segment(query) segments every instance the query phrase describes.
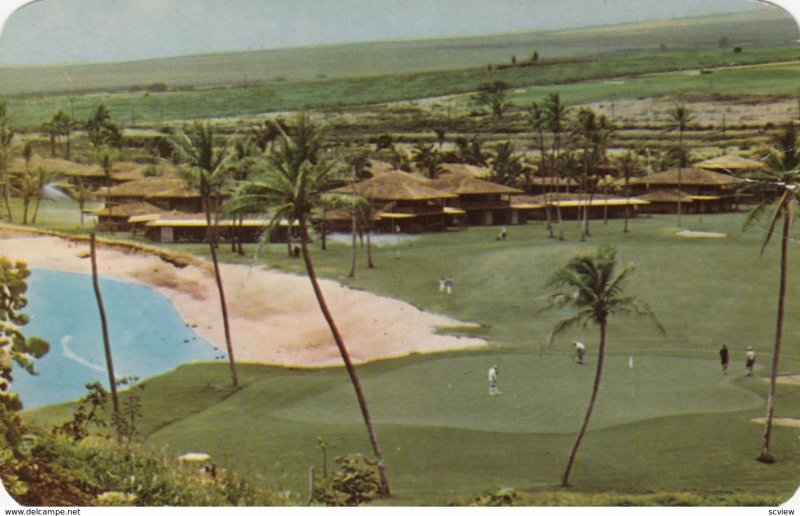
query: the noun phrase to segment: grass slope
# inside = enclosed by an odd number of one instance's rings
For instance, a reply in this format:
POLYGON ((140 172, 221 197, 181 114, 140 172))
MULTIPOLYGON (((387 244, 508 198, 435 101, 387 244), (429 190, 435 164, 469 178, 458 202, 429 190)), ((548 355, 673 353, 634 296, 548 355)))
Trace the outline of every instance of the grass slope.
MULTIPOLYGON (((758 260, 759 229, 741 233, 742 214, 685 218, 688 228, 728 233, 725 239, 685 239, 674 236, 674 216, 633 220, 631 234, 623 235, 620 221, 594 222, 589 243, 576 243, 577 223, 567 223, 567 242, 548 240, 542 223, 509 228, 509 241, 495 242, 496 228, 478 228, 408 239, 395 249, 392 238, 376 252, 377 270, 360 269, 351 285, 402 298, 428 309, 479 323, 490 344, 486 351, 413 356, 359 367, 396 494, 389 504, 439 504, 507 486, 532 494, 558 491, 558 480, 588 400, 593 370, 596 329, 578 330, 538 354, 542 339, 559 315, 538 315, 536 301, 551 270, 579 251, 591 252, 604 242, 616 242, 622 262, 638 262, 629 290, 649 301, 670 334, 662 338, 644 322, 614 319, 609 332, 609 361, 600 399, 572 477, 578 493, 640 493, 688 491, 715 494, 745 492, 779 502, 795 493, 800 455, 796 428, 775 427, 773 445, 778 462, 770 467, 753 460, 760 445, 761 428, 749 419, 763 415, 768 384, 757 376, 766 376, 774 322, 776 251, 771 248, 758 260), (753 379, 743 376, 743 350, 748 344, 757 347, 760 367, 753 379), (581 367, 572 361, 569 338, 580 337, 589 345, 589 363, 581 367), (491 363, 499 364, 501 396, 488 397, 485 373, 491 363), (721 376, 715 352, 723 342, 733 350, 730 375, 721 376), (453 296, 439 295, 435 279, 452 274, 457 286, 453 296), (634 355, 634 369, 628 367, 628 356, 634 355)), ((303 500, 309 466, 322 467, 317 436, 332 444, 332 456, 370 448, 346 374, 339 368, 302 371, 246 364, 241 370, 244 388, 234 394, 227 390, 225 364, 188 365, 146 383, 142 431, 149 443, 175 452, 205 451, 221 464, 262 485, 291 488, 299 502, 303 500)), ((314 251, 321 274, 341 280, 348 268, 349 248, 335 243, 328 252, 314 251)), ((800 387, 780 386, 776 415, 793 417, 800 408, 800 387)), ((301 265, 277 246, 265 256, 270 265, 299 272, 301 265)), ((796 348, 786 346, 781 373, 798 373, 800 361, 796 348)), ((62 408, 46 408, 28 416, 49 425, 69 412, 62 408)), ((800 328, 789 319, 786 342, 797 341, 800 328)))

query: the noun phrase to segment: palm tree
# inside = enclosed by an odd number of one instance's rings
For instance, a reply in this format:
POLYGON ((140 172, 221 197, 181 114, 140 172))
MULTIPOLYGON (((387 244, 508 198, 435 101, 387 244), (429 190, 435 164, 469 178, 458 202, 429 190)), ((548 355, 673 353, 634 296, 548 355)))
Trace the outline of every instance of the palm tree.
POLYGON ((110 194, 113 181, 112 177, 113 165, 120 156, 119 152, 105 145, 96 149, 94 155, 94 160, 101 168, 104 174, 108 196, 107 197, 106 202, 109 212, 109 216, 111 215, 113 206, 113 201, 110 194))
MULTIPOLYGON (((630 193, 629 182, 631 177, 640 176, 643 170, 637 156, 633 152, 629 151, 626 154, 616 159, 616 163, 620 171, 624 178, 624 192, 628 203, 630 202, 630 193)), ((630 216, 630 205, 626 204, 624 228, 623 232, 628 234, 629 230, 628 223, 630 216)))
POLYGON ((663 333, 663 329, 647 305, 634 298, 623 295, 623 285, 633 269, 629 266, 617 273, 616 249, 612 246, 605 246, 600 248, 594 256, 590 255, 577 256, 570 260, 567 265, 555 272, 547 285, 556 292, 549 299, 547 308, 563 309, 571 306, 575 311, 574 315, 558 322, 548 338, 548 343, 556 335, 576 325, 596 324, 600 330, 600 338, 596 371, 590 402, 582 426, 572 449, 566 469, 562 477, 562 487, 569 487, 569 477, 577 452, 585 433, 599 392, 607 341, 607 326, 610 315, 627 314, 650 317, 663 333))
POLYGON ((278 148, 267 164, 267 169, 259 180, 245 182, 238 190, 236 204, 244 206, 272 207, 269 232, 284 218, 298 221, 301 251, 305 267, 320 309, 329 327, 355 391, 358 402, 378 465, 382 495, 389 495, 390 491, 381 450, 361 385, 348 351, 319 285, 308 246, 308 227, 310 214, 325 192, 341 183, 341 165, 323 157, 323 145, 327 132, 326 128, 313 122, 307 114, 303 113, 296 118, 292 132, 288 136, 282 129, 278 144, 278 148))
POLYGON ((519 186, 523 179, 526 172, 526 168, 522 161, 522 156, 515 152, 514 144, 509 141, 499 144, 496 148, 496 154, 491 163, 491 169, 492 173, 488 180, 496 183, 514 187, 519 186))
POLYGON ((216 212, 221 204, 222 190, 229 169, 227 165, 230 155, 229 148, 221 149, 215 145, 213 128, 208 122, 195 124, 192 138, 180 130, 170 141, 175 151, 189 166, 185 171, 188 180, 197 187, 202 199, 203 208, 208 229, 207 236, 220 302, 233 388, 237 388, 239 384, 231 337, 226 298, 216 250, 217 246, 216 212))
MULTIPOLYGON (((678 190, 680 191, 682 187, 682 169, 689 163, 686 163, 686 155, 684 151, 683 140, 684 134, 693 120, 693 115, 690 109, 682 104, 676 104, 668 114, 670 119, 670 123, 669 130, 678 130, 679 135, 678 150, 679 161, 678 174, 678 190)), ((681 197, 679 194, 677 209, 678 213, 678 228, 682 227, 682 222, 681 218, 682 212, 682 206, 681 197)))
POLYGON ((94 232, 90 233, 90 255, 91 259, 93 287, 100 317, 102 334, 104 346, 104 353, 106 360, 107 370, 112 398, 112 402, 114 415, 114 424, 116 428, 118 439, 121 439, 121 422, 119 398, 117 391, 117 380, 115 375, 106 314, 99 284, 96 251, 96 237, 94 232))
POLYGON ((744 189, 748 191, 772 194, 771 200, 777 198, 774 202, 765 201, 765 196, 760 196, 761 201, 751 212, 745 224, 749 225, 772 204, 772 211, 761 248, 761 255, 773 236, 779 219, 783 220, 781 248, 779 290, 775 337, 765 426, 761 451, 756 460, 770 464, 776 461, 769 450, 775 403, 778 367, 782 341, 785 310, 785 299, 787 290, 788 248, 796 205, 800 200, 800 150, 797 146, 797 133, 793 123, 788 123, 777 139, 778 152, 768 155, 766 161, 772 169, 761 172, 756 180, 747 183, 744 189))
MULTIPOLYGON (((547 121, 544 106, 533 101, 528 111, 529 120, 533 129, 537 136, 537 145, 539 152, 539 175, 546 177, 552 174, 547 165, 547 158, 544 133, 547 128, 547 121)), ((554 238, 549 202, 545 202, 546 225, 548 232, 550 238, 554 238)))
POLYGON ((16 131, 11 125, 10 118, 8 114, 6 101, 0 99, 0 186, 3 190, 2 194, 9 222, 13 222, 13 216, 10 203, 10 192, 11 186, 8 174, 8 166, 11 159, 13 142, 16 131))
POLYGON ((69 115, 62 110, 59 110, 52 118, 48 124, 52 126, 57 136, 63 136, 65 139, 65 151, 64 155, 67 160, 71 160, 71 133, 77 125, 75 121, 71 119, 69 115))
POLYGON ((413 161, 419 167, 427 178, 434 179, 438 176, 441 170, 442 157, 440 152, 431 145, 429 144, 418 144, 414 150, 413 161))

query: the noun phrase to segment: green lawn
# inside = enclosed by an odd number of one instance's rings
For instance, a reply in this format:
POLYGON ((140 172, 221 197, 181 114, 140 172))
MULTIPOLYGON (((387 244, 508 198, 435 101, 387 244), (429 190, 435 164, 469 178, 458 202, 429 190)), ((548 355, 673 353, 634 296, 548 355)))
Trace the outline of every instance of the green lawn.
MULTIPOLYGON (((594 327, 573 332, 539 353, 543 339, 560 314, 538 314, 549 271, 578 252, 593 252, 600 243, 615 242, 621 260, 638 264, 628 288, 650 303, 669 333, 663 337, 643 321, 614 319, 609 330, 609 353, 601 396, 571 478, 578 492, 639 493, 689 491, 767 495, 777 502, 789 498, 797 488, 800 453, 797 428, 775 427, 773 448, 779 462, 771 467, 753 460, 759 450, 761 429, 749 419, 763 415, 776 300, 777 250, 771 247, 759 260, 760 225, 742 233, 743 214, 684 218, 686 228, 728 233, 725 239, 688 239, 675 236, 675 217, 661 216, 633 220, 631 234, 622 234, 622 221, 592 222, 593 235, 587 243, 577 243, 577 223, 566 223, 567 241, 548 240, 543 223, 509 227, 509 241, 495 242, 496 227, 418 236, 395 245, 392 238, 375 252, 378 269, 360 268, 351 286, 398 297, 424 308, 481 324, 476 332, 490 340, 487 350, 412 356, 358 367, 384 450, 395 496, 389 503, 407 505, 441 504, 510 486, 529 493, 554 492, 590 395, 597 336, 594 327), (582 338, 589 347, 589 362, 581 367, 573 361, 570 338, 582 338), (501 396, 489 397, 485 370, 492 364, 499 364, 501 396), (744 376, 744 349, 754 345, 760 358, 755 378, 744 376), (720 374, 716 352, 723 342, 731 348, 733 360, 729 375, 720 374), (452 296, 438 294, 437 278, 452 274, 457 288, 452 296)), ((287 487, 302 501, 310 466, 322 467, 316 437, 327 439, 336 455, 370 449, 347 376, 340 368, 306 370, 247 365, 242 368, 243 390, 233 393, 219 386, 228 381, 225 364, 187 366, 146 382, 143 429, 149 443, 176 452, 205 451, 215 460, 259 483, 287 487)), ((331 244, 325 253, 315 246, 314 255, 321 274, 343 281, 348 271, 349 248, 343 244, 331 244)), ((800 354, 794 344, 800 337, 800 326, 789 316, 781 373, 800 373, 800 354)), ((780 386, 776 416, 800 416, 800 386, 780 386)), ((301 262, 285 257, 284 246, 273 246, 263 257, 266 264, 299 273, 301 262)), ((37 411, 29 416, 48 425, 69 413, 63 407, 37 411)), ((793 313, 798 301, 790 291, 788 314, 793 313)), ((203 254, 204 246, 175 246, 203 254)), ((235 258, 223 248, 223 258, 235 258)))

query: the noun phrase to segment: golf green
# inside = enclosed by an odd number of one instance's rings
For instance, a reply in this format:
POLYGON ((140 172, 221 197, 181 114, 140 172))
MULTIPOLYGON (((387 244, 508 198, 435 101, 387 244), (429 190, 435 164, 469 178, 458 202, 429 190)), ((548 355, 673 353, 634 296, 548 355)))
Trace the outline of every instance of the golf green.
MULTIPOLYGON (((454 356, 421 362, 372 376, 363 382, 364 391, 371 401, 371 412, 377 422, 406 425, 446 427, 493 432, 531 433, 574 433, 581 423, 588 403, 595 371, 594 356, 581 366, 567 354, 493 354, 484 356, 454 356), (487 370, 493 363, 498 365, 500 395, 489 396, 487 370)), ((665 416, 686 414, 728 412, 760 407, 764 401, 752 392, 731 382, 735 374, 722 375, 716 361, 652 355, 611 354, 606 360, 604 381, 592 422, 595 429, 665 416)), ((297 422, 346 424, 360 419, 350 385, 340 385, 332 389, 303 398, 276 411, 274 417, 297 422)))

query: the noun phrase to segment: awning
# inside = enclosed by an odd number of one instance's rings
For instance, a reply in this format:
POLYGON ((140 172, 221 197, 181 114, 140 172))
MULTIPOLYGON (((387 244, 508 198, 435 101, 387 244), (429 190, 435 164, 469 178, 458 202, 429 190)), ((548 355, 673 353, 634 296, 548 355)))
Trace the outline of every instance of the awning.
POLYGON ((461 215, 466 213, 465 210, 453 207, 444 207, 444 213, 448 215, 461 215))
POLYGON ((406 219, 415 218, 416 216, 415 214, 397 213, 381 213, 378 217, 385 219, 406 219))

